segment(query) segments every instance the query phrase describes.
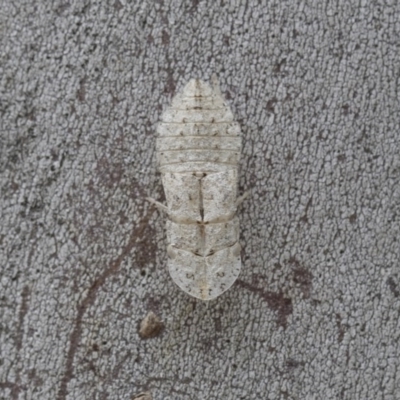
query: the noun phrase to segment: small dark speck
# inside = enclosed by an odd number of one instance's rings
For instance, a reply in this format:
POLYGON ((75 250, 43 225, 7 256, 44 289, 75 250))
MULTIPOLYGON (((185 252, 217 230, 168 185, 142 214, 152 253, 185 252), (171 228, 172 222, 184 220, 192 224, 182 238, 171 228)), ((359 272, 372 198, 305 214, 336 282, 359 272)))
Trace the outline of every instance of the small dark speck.
POLYGON ((117 0, 114 3, 114 8, 117 12, 123 8, 123 5, 119 2, 121 1, 117 0))
POLYGON ((364 147, 364 152, 368 154, 372 154, 372 152, 370 148, 366 147, 364 147))
POLYGON ((398 288, 393 278, 391 277, 390 276, 387 280, 387 285, 388 283, 389 288, 392 293, 396 298, 400 296, 400 293, 398 288))
POLYGON ((272 112, 270 113, 274 113, 275 109, 275 105, 274 105, 277 101, 277 99, 275 97, 271 99, 267 102, 266 107, 267 111, 272 112))
POLYGON ((170 36, 164 29, 162 32, 162 44, 164 45, 168 45, 170 41, 170 36))
POLYGON ((348 115, 349 114, 349 110, 350 108, 348 104, 346 104, 342 106, 343 113, 344 115, 348 115))
POLYGON ((292 370, 302 365, 304 365, 305 364, 301 362, 293 359, 288 359, 286 362, 286 366, 288 370, 292 370))
POLYGON ((341 154, 337 156, 337 160, 340 162, 344 162, 346 160, 346 156, 342 154, 341 154))
POLYGON ((276 63, 275 64, 273 71, 276 74, 278 74, 282 72, 282 65, 283 67, 286 63, 286 58, 283 59, 276 63))
POLYGON ((352 225, 353 224, 356 222, 357 218, 357 214, 355 213, 353 213, 353 214, 349 216, 349 221, 352 225))
POLYGON ((225 35, 223 37, 223 43, 225 46, 229 46, 230 45, 230 41, 229 36, 225 35))

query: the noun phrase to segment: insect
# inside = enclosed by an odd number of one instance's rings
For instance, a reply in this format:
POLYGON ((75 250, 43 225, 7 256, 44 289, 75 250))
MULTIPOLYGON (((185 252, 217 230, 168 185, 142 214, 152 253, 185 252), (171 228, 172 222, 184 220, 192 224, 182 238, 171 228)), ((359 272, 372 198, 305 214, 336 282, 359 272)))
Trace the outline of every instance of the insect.
POLYGON ((158 134, 156 147, 158 163, 167 202, 166 206, 152 199, 147 199, 167 214, 168 266, 171 277, 181 289, 190 295, 203 300, 212 300, 230 288, 239 275, 241 267, 241 247, 239 243, 239 221, 236 215, 237 208, 248 194, 237 197, 238 168, 241 146, 241 132, 238 123, 234 121, 232 112, 222 96, 215 77, 212 86, 198 79, 191 79, 181 92, 174 97, 171 106, 163 113, 157 129, 158 134))

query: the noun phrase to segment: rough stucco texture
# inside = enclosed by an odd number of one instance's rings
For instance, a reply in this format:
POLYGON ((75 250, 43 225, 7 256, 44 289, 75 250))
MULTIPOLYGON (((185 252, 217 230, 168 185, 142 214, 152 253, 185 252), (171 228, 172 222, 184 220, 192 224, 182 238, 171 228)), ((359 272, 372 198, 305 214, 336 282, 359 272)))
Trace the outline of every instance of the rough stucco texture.
POLYGON ((0 264, 1 268, 0 399, 129 399, 141 392, 150 392, 154 399, 356 399, 391 400, 400 399, 400 270, 400 116, 399 107, 400 3, 395 1, 171 1, 1 1, 0 69, 1 121, 0 144, 0 264), (244 270, 230 291, 208 304, 187 296, 174 285, 167 272, 164 219, 144 198, 149 195, 163 202, 163 193, 155 162, 155 124, 171 98, 192 76, 208 80, 214 72, 219 76, 221 88, 244 132, 239 190, 253 193, 240 210, 244 270), (163 328, 141 338, 138 326, 150 311, 160 319, 163 328))

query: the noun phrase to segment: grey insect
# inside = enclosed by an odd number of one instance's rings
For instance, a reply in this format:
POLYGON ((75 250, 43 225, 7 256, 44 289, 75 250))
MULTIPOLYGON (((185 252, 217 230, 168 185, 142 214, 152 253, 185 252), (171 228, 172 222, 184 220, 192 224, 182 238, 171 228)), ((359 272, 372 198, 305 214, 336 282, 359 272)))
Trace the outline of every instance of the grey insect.
POLYGON ((160 209, 167 212, 168 266, 171 277, 180 288, 190 295, 203 300, 212 300, 230 288, 239 275, 241 267, 241 247, 239 243, 239 221, 236 215, 239 204, 243 201, 247 194, 237 198, 238 172, 238 165, 241 147, 241 132, 238 123, 234 121, 232 112, 222 97, 216 78, 211 86, 198 79, 192 79, 187 83, 182 92, 175 96, 170 107, 164 112, 157 129, 157 159, 167 202, 167 206, 150 199, 160 209))

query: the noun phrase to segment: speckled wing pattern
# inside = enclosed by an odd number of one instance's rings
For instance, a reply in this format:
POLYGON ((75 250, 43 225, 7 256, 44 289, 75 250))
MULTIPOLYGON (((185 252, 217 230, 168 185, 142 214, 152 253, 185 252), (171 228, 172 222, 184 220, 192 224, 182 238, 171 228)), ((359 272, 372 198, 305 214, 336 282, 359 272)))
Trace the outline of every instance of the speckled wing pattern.
POLYGON ((232 113, 222 97, 218 85, 211 86, 198 79, 192 79, 173 100, 171 107, 164 112, 157 129, 157 156, 167 203, 168 266, 171 277, 180 288, 192 296, 204 300, 212 300, 230 288, 240 273, 241 265, 239 238, 239 223, 236 213, 238 203, 237 198, 238 164, 241 146, 241 134, 239 126, 233 119, 232 113))

